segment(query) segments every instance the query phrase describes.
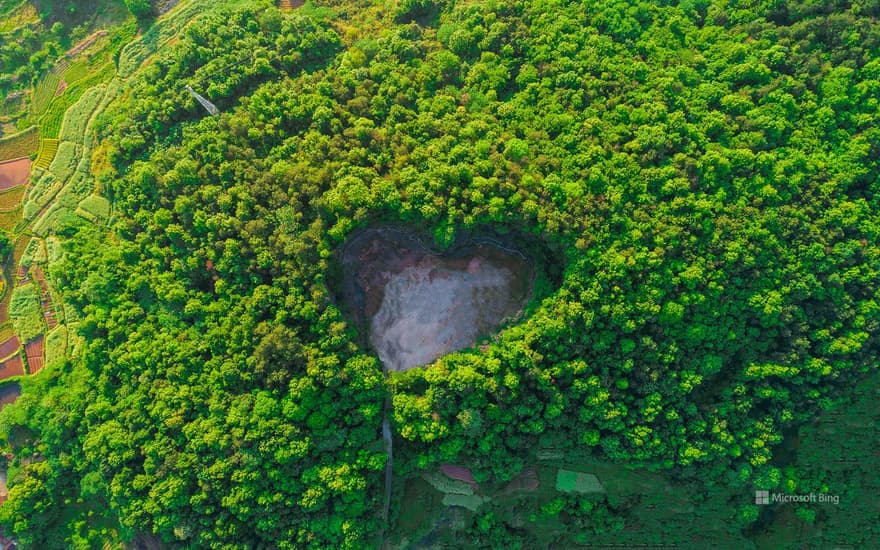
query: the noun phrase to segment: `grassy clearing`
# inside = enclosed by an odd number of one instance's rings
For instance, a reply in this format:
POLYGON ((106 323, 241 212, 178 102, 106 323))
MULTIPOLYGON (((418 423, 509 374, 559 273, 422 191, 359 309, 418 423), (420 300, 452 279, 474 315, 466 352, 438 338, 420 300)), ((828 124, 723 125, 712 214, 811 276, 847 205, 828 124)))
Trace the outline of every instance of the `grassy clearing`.
POLYGON ((592 474, 561 469, 557 471, 556 482, 556 490, 563 492, 596 493, 604 493, 604 489, 596 476, 592 474))
POLYGON ((29 156, 37 152, 39 145, 39 138, 38 129, 35 125, 31 127, 11 136, 0 139, 0 161, 8 160, 18 158, 29 156))
POLYGON ((79 215, 93 222, 105 220, 109 217, 110 211, 110 203, 106 198, 93 194, 88 196, 80 202, 75 212, 79 215))
POLYGON ((35 337, 43 332, 44 328, 43 317, 40 301, 38 288, 33 282, 13 289, 9 310, 9 315, 21 340, 25 341, 35 337))
POLYGON ((66 70, 62 73, 62 77, 69 85, 88 76, 90 72, 90 67, 87 59, 79 59, 69 64, 66 70))
POLYGON ((29 191, 23 210, 24 218, 29 221, 35 216, 48 204, 74 172, 78 159, 78 145, 72 142, 63 141, 59 146, 58 151, 48 170, 35 181, 29 191))
POLYGON ((9 211, 17 209, 20 206, 26 190, 25 186, 20 186, 15 188, 0 192, 0 211, 9 211))
POLYGON ((54 159, 59 147, 60 140, 56 139, 41 139, 40 144, 39 153, 34 164, 38 167, 44 170, 48 169, 54 159))

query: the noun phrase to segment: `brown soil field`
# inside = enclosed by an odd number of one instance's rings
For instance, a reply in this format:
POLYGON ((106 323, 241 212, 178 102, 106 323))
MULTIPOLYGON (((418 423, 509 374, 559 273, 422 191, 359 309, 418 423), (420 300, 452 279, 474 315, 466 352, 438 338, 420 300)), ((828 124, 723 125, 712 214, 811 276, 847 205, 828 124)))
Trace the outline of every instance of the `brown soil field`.
POLYGON ((25 348, 28 364, 30 374, 34 374, 40 370, 41 370, 44 364, 44 344, 44 340, 42 334, 36 338, 26 343, 25 348))
POLYGON ((18 208, 21 204, 26 190, 26 186, 17 186, 19 187, 0 192, 0 211, 10 211, 18 208))
POLYGON ((20 346, 20 342, 17 336, 13 336, 0 344, 0 358, 5 358, 9 356, 18 350, 20 346))
POLYGON ((31 162, 30 158, 24 157, 17 159, 11 160, 0 163, 0 190, 6 190, 26 183, 30 174, 31 162))
POLYGON ((24 373, 23 362, 20 354, 18 354, 0 364, 0 379, 4 379, 25 374, 24 373))

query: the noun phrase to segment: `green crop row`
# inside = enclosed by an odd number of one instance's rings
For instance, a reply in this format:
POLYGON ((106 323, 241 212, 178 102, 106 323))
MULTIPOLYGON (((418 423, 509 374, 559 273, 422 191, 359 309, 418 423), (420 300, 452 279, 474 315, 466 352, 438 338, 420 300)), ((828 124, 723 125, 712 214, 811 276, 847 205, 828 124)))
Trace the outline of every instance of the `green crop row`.
POLYGON ((65 112, 59 135, 61 140, 71 141, 75 142, 82 143, 88 121, 98 105, 104 93, 105 86, 99 85, 85 91, 79 99, 65 112))
MULTIPOLYGON (((47 236, 52 229, 57 229, 57 224, 74 224, 79 222, 74 212, 79 210, 79 203, 90 195, 94 188, 93 178, 87 173, 77 170, 69 180, 61 186, 56 195, 54 200, 49 207, 34 224, 32 229, 37 235, 47 236)), ((87 214, 80 217, 93 221, 98 221, 87 214)))
POLYGON ((48 71, 45 75, 36 85, 32 97, 32 109, 35 114, 39 116, 44 114, 52 101, 54 97, 61 79, 60 76, 53 71, 48 71))
POLYGON ((473 495, 473 487, 467 482, 450 478, 440 472, 434 471, 429 471, 422 474, 423 479, 436 489, 445 494, 473 495))
POLYGON ((40 128, 42 137, 46 138, 59 137, 60 131, 66 111, 78 102, 82 95, 87 91, 112 78, 114 67, 111 61, 95 72, 71 86, 62 94, 53 101, 40 119, 40 128))
POLYGON ((120 53, 118 67, 120 76, 126 77, 131 76, 138 67, 164 43, 180 32, 186 22, 187 22, 205 8, 191 1, 188 5, 180 6, 169 14, 155 23, 137 39, 124 46, 120 53))
POLYGON ((30 189, 24 205, 24 219, 30 220, 44 208, 59 191, 67 180, 73 175, 79 157, 78 152, 79 146, 72 142, 64 141, 59 144, 57 153, 48 170, 38 177, 30 189))
POLYGON ((39 149, 39 137, 36 125, 32 127, 0 140, 0 161, 18 158, 32 155, 39 149))

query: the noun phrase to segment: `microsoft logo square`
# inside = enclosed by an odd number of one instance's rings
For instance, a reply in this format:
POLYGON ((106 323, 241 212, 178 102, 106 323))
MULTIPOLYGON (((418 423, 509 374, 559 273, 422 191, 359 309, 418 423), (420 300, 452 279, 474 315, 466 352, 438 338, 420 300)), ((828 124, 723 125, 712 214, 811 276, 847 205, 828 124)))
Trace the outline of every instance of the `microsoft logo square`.
POLYGON ((769 491, 765 490, 755 490, 755 504, 760 505, 769 505, 769 491))

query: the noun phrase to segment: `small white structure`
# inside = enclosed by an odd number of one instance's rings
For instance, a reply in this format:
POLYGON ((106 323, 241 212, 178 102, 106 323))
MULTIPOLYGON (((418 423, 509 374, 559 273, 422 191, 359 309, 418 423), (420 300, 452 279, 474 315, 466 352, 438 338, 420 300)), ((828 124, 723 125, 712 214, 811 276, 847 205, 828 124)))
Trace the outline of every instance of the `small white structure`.
POLYGON ((219 114, 219 109, 212 103, 201 95, 194 91, 191 86, 187 84, 185 88, 211 115, 215 115, 219 114))

